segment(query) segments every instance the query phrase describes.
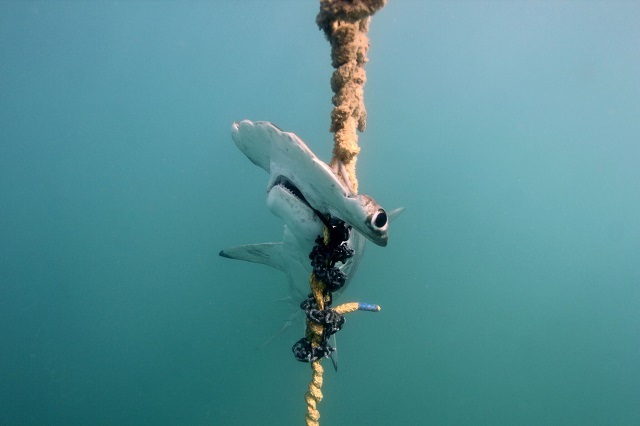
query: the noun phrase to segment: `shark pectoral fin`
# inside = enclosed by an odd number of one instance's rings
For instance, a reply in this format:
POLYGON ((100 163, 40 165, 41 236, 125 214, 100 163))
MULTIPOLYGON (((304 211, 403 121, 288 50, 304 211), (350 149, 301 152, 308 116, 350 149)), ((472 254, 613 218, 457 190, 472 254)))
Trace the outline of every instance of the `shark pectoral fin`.
POLYGON ((263 243, 259 244, 250 244, 231 247, 220 252, 219 255, 223 257, 267 265, 279 270, 284 271, 284 268, 282 264, 282 243, 263 243))
POLYGON ((397 208, 387 213, 390 222, 393 221, 404 212, 405 208, 406 207, 399 207, 401 208, 397 208))
POLYGON ((281 329, 269 338, 264 342, 263 342, 262 346, 266 346, 268 344, 273 340, 281 335, 297 322, 302 322, 303 318, 303 314, 302 310, 298 309, 293 311, 288 318, 284 323, 281 329))

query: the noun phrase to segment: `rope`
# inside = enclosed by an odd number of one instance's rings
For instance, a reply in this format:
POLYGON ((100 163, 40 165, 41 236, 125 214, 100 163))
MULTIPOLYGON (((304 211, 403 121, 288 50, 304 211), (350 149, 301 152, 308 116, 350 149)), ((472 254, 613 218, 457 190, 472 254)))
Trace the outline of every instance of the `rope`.
MULTIPOLYGON (((315 426, 319 425, 320 414, 317 408, 317 404, 322 400, 323 396, 321 389, 323 382, 323 374, 324 370, 319 360, 311 362, 312 376, 305 398, 307 404, 306 423, 309 426, 315 426)), ((323 325, 306 319, 306 338, 312 342, 312 347, 319 347, 324 329, 323 325)), ((324 309, 324 300, 325 284, 317 279, 313 272, 310 278, 310 284, 314 298, 320 309, 324 309)))
POLYGON ((320 363, 322 358, 330 356, 335 349, 328 342, 329 336, 340 330, 345 321, 343 315, 358 310, 376 312, 381 310, 378 305, 353 302, 340 305, 334 309, 331 307, 332 299, 332 292, 341 288, 346 280, 346 276, 335 266, 337 262, 344 262, 353 255, 353 250, 348 247, 347 243, 351 228, 343 222, 335 219, 326 221, 330 226, 324 228, 323 236, 317 238, 316 245, 310 255, 313 271, 310 278, 311 293, 307 299, 301 303, 301 308, 305 310, 307 316, 305 337, 295 343, 292 350, 297 360, 311 363, 312 371, 312 378, 305 396, 307 407, 306 421, 307 425, 318 425, 320 415, 317 407, 323 396, 321 390, 323 382, 323 369, 320 363))
MULTIPOLYGON (((364 67, 368 59, 369 40, 367 36, 370 17, 385 5, 386 0, 320 0, 320 11, 316 19, 317 24, 331 44, 332 65, 335 69, 331 79, 331 86, 334 93, 332 100, 334 107, 332 111, 330 131, 334 134, 334 143, 333 156, 329 166, 347 183, 353 193, 357 193, 358 187, 355 167, 359 149, 357 131, 363 132, 366 127, 366 111, 363 98, 366 74, 364 67)), ((333 349, 325 343, 329 333, 324 327, 329 327, 327 318, 325 324, 309 319, 310 303, 307 303, 306 340, 311 343, 311 351, 302 352, 308 357, 312 357, 316 348, 323 355, 317 359, 310 358, 312 371, 312 378, 305 396, 307 405, 306 422, 307 426, 318 426, 320 415, 317 406, 322 399, 323 369, 320 362, 322 358, 329 355, 333 349)), ((344 320, 341 315, 358 310, 371 311, 380 311, 380 306, 357 303, 346 303, 331 310, 331 291, 335 290, 335 283, 329 283, 331 289, 312 272, 310 279, 310 285, 316 309, 326 313, 325 308, 336 313, 343 320, 339 324, 333 323, 332 334, 340 329, 344 320)), ((330 241, 328 227, 324 227, 323 245, 328 246, 334 242, 330 241)), ((298 342, 293 348, 297 358, 296 346, 302 343, 298 342)))
POLYGON ((368 60, 367 55, 369 44, 367 33, 371 16, 386 4, 386 0, 320 0, 320 12, 315 21, 331 44, 332 65, 335 69, 331 79, 331 86, 334 93, 332 100, 334 107, 332 111, 330 131, 334 133, 334 142, 333 157, 329 165, 349 184, 351 191, 357 194, 358 186, 355 168, 359 151, 357 130, 361 132, 365 131, 367 114, 364 102, 364 85, 367 81, 364 66, 368 60))

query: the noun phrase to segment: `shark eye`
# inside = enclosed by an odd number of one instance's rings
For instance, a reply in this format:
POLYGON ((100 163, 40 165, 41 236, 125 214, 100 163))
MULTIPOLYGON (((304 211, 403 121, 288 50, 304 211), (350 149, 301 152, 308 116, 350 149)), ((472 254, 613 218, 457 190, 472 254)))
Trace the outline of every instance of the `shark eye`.
POLYGON ((379 209, 373 217, 372 220, 373 225, 377 228, 383 228, 387 223, 387 216, 386 212, 382 209, 379 209))

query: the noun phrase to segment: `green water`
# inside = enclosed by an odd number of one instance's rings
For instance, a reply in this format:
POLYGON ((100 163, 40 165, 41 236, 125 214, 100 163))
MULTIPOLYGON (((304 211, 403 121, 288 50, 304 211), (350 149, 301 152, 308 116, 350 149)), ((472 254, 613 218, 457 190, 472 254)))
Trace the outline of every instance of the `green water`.
MULTIPOLYGON (((309 367, 294 360, 289 347, 303 335, 302 323, 263 346, 290 314, 289 305, 271 301, 288 296, 284 276, 272 269, 218 258, 220 249, 237 244, 280 240, 283 226, 265 207, 266 174, 248 161, 230 141, 230 124, 238 119, 269 120, 301 136, 322 159, 330 158, 330 47, 314 24, 317 1, 218 2, 0 1, 0 424, 59 425, 302 424, 309 367)), ((637 2, 432 2, 393 0, 373 18, 366 98, 369 119, 358 164, 359 187, 389 209, 404 205, 407 210, 392 226, 388 248, 369 245, 359 272, 343 299, 381 304, 381 313, 351 313, 338 337, 340 372, 326 371, 321 414, 324 425, 635 425, 640 424, 640 8, 637 2)))

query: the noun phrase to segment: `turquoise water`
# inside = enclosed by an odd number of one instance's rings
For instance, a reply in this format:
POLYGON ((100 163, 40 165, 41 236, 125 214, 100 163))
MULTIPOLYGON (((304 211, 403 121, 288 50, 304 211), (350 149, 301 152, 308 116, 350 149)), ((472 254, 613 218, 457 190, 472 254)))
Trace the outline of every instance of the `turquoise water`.
MULTIPOLYGON (((219 250, 230 245, 279 240, 283 228, 265 207, 266 175, 237 151, 228 133, 234 119, 270 120, 302 137, 321 158, 330 158, 330 47, 314 24, 317 1, 259 2, 0 2, 0 424, 65 425, 302 424, 309 367, 294 360, 289 347, 303 335, 301 323, 264 345, 290 315, 289 305, 271 301, 288 296, 284 277, 276 271, 217 257, 219 250)), ((640 425, 640 42, 640 7, 637 2, 429 2, 392 0, 373 20, 366 100, 369 116, 358 167, 361 192, 371 194, 388 209, 404 206, 408 209, 393 225, 387 248, 369 245, 359 273, 342 300, 381 304, 381 313, 351 313, 339 336, 340 372, 334 373, 327 362, 321 424, 564 425, 640 425)))

